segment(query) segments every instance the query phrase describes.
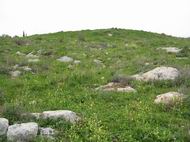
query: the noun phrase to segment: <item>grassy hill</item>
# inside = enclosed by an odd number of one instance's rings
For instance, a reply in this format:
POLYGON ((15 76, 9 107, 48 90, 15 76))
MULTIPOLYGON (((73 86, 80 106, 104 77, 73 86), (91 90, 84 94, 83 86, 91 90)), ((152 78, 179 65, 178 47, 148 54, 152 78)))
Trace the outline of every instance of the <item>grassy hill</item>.
MULTIPOLYGON (((4 36, 0 37, 0 113, 1 117, 8 118, 11 124, 22 122, 35 121, 21 116, 27 112, 41 112, 47 110, 71 110, 77 113, 83 120, 76 124, 71 124, 62 120, 58 121, 52 121, 36 120, 40 126, 49 126, 60 132, 56 137, 56 141, 87 142, 182 142, 186 142, 190 141, 189 133, 190 127, 190 100, 187 98, 181 103, 171 107, 161 105, 157 105, 153 102, 157 95, 171 91, 178 91, 183 93, 188 96, 190 95, 190 39, 180 38, 159 34, 140 31, 117 29, 107 29, 103 30, 89 30, 73 32, 63 32, 25 37, 14 37, 4 36), (106 84, 116 78, 128 77, 135 74, 148 71, 158 66, 170 66, 179 69, 183 76, 174 81, 162 81, 152 82, 130 81, 130 85, 138 91, 134 93, 108 92, 95 90, 96 87, 106 84), (27 58, 23 55, 16 55, 18 51, 26 55, 31 52, 39 57, 39 62, 28 62, 27 58), (163 50, 157 50, 161 47, 172 47, 178 47, 182 49, 181 53, 171 54, 163 50), (63 63, 56 60, 63 56, 67 56, 71 57, 75 60, 80 60, 79 64, 71 63, 63 63), (11 77, 10 72, 14 70, 16 64, 21 72, 20 77, 11 77), (21 69, 22 66, 28 66, 33 70, 28 72, 21 69), (101 61, 97 64, 94 60, 101 61)), ((39 137, 35 141, 47 141, 39 137)))

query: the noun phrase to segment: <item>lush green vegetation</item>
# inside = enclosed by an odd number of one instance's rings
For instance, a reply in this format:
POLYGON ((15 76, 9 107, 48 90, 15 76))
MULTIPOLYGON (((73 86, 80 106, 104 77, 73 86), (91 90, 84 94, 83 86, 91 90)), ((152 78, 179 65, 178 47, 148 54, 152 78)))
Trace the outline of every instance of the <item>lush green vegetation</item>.
MULTIPOLYGON (((18 122, 27 122, 29 118, 24 118, 20 115, 24 112, 41 112, 47 110, 69 109, 75 112, 83 118, 80 123, 72 125, 63 121, 37 121, 40 126, 49 126, 61 132, 56 137, 56 141, 87 142, 170 142, 186 142, 190 141, 189 133, 190 125, 190 102, 188 98, 181 104, 171 107, 159 106, 154 104, 154 100, 157 95, 171 91, 179 91, 188 96, 190 95, 190 39, 179 38, 140 31, 117 29, 108 29, 106 30, 90 30, 75 32, 61 32, 43 35, 35 35, 27 37, 16 37, 12 38, 7 36, 0 37, 0 115, 9 119, 11 124, 18 122), (174 67, 178 68, 183 74, 180 78, 173 82, 152 82, 146 83, 135 81, 129 83, 138 91, 135 93, 124 93, 95 91, 96 87, 106 84, 116 77, 121 76, 129 76, 140 72, 144 72, 162 65, 174 67), (22 72, 22 75, 14 79, 10 75, 9 73, 17 63, 21 66, 27 65, 33 69, 33 73, 29 72, 22 72), (17 51, 27 54, 31 52, 37 54, 40 49, 40 61, 36 63, 28 63, 25 57, 16 55, 17 51), (183 49, 181 53, 177 54, 169 54, 162 50, 157 50, 158 47, 176 46, 183 49), (58 62, 56 59, 65 55, 71 57, 76 60, 81 60, 80 64, 58 62), (104 65, 94 63, 94 59, 101 60, 104 65), (112 33, 112 36, 107 35, 112 33)), ((40 138, 35 141, 47 141, 40 138)))

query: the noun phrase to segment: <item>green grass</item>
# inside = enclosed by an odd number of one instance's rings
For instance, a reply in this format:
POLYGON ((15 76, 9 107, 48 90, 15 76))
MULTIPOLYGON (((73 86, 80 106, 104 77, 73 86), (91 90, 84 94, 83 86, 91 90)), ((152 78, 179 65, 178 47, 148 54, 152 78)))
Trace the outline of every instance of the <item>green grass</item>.
MULTIPOLYGON (((0 37, 0 115, 9 119, 12 124, 18 122, 27 122, 28 120, 19 116, 20 112, 41 112, 47 110, 67 109, 76 112, 82 117, 82 121, 78 124, 72 125, 63 121, 57 121, 53 122, 47 121, 37 121, 40 126, 49 126, 61 132, 56 136, 56 141, 87 142, 182 142, 186 142, 190 141, 190 136, 188 132, 190 128, 190 102, 187 98, 183 103, 171 108, 155 105, 154 102, 155 97, 161 93, 165 93, 169 91, 176 91, 180 90, 188 96, 190 95, 190 74, 187 73, 190 71, 190 39, 180 38, 140 31, 117 29, 107 29, 105 30, 90 30, 74 32, 60 32, 51 34, 37 35, 22 38, 16 37, 12 38, 8 37, 0 37), (112 80, 115 76, 129 76, 140 72, 144 72, 159 66, 169 66, 177 68, 186 75, 173 82, 157 82, 145 83, 132 80, 131 84, 138 91, 135 93, 123 93, 95 91, 94 88, 107 83, 112 80), (32 68, 35 74, 28 72, 24 72, 20 77, 13 79, 10 77, 9 72, 15 64, 26 65, 32 68), (32 52, 35 54, 41 49, 40 62, 36 63, 27 63, 26 58, 15 54, 18 50, 26 54, 32 52), (177 55, 173 54, 169 54, 162 50, 157 50, 158 47, 174 46, 182 48, 182 53, 177 55), (65 55, 81 61, 78 65, 71 63, 59 63, 56 59, 65 55), (102 61, 105 66, 94 64, 93 59, 98 59, 102 61), (176 57, 187 57, 187 59, 176 59, 176 57), (108 37, 108 32, 114 35, 108 37), (145 66, 147 62, 151 64, 145 66)), ((46 141, 38 137, 36 141, 46 141)))

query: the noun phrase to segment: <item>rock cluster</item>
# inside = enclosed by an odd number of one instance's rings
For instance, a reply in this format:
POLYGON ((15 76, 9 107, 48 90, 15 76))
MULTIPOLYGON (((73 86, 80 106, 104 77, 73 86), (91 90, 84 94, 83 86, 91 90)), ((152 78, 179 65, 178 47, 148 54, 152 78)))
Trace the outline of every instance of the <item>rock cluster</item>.
MULTIPOLYGON (((142 74, 133 75, 132 78, 137 80, 144 81, 149 81, 166 80, 175 80, 178 76, 179 78, 180 72, 175 68, 171 67, 167 67, 161 66, 163 67, 158 67, 152 70, 142 74)), ((171 106, 179 102, 182 102, 183 98, 184 100, 184 95, 180 93, 176 92, 170 92, 162 94, 161 94, 157 96, 156 97, 154 101, 155 104, 160 104, 169 105, 171 106)), ((130 86, 129 85, 125 85, 121 83, 115 82, 111 82, 107 84, 96 88, 96 90, 108 91, 123 92, 136 92, 136 90, 130 86)))
POLYGON ((28 62, 32 63, 33 62, 39 62, 40 60, 39 61, 39 56, 38 55, 34 55, 33 52, 27 54, 27 55, 19 51, 18 52, 17 50, 16 55, 23 56, 25 56, 27 58, 28 62))
POLYGON ((109 91, 124 92, 128 92, 126 93, 132 92, 136 92, 136 90, 130 86, 121 84, 119 83, 111 82, 107 84, 99 87, 95 89, 98 90, 109 91))
MULTIPOLYGON (((34 141, 35 139, 38 135, 44 138, 53 139, 54 139, 54 137, 57 132, 57 131, 51 128, 47 127, 48 128, 41 127, 35 122, 22 123, 18 124, 14 124, 9 126, 9 122, 8 120, 4 118, 0 118, 0 136, 6 136, 8 141, 13 142, 25 142, 34 141)), ((74 123, 80 120, 80 118, 75 112, 67 110, 57 110, 55 111, 45 111, 42 113, 31 113, 31 115, 38 119, 54 119, 52 120, 62 119, 71 123, 74 123)))

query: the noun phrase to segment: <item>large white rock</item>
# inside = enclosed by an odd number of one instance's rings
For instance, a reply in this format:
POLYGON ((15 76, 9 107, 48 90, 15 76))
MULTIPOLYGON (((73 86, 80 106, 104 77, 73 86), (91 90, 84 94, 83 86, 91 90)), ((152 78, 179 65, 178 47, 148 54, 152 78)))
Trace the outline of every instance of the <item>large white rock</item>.
POLYGON ((137 80, 149 81, 156 80, 173 80, 177 78, 180 74, 180 73, 176 68, 170 67, 158 67, 154 69, 145 73, 141 74, 133 75, 132 78, 135 78, 137 80))
POLYGON ((123 86, 122 84, 118 83, 111 82, 107 84, 99 87, 95 89, 98 90, 109 91, 124 92, 128 92, 126 93, 132 92, 136 92, 136 90, 130 86, 126 85, 123 86))
POLYGON ((73 60, 73 58, 66 56, 62 56, 64 57, 60 57, 59 59, 56 59, 61 62, 72 62, 73 60))
POLYGON ((6 135, 9 124, 9 121, 8 120, 4 118, 0 118, 0 136, 6 135))
POLYGON ((55 119, 53 120, 59 119, 63 119, 69 122, 74 123, 80 120, 80 117, 78 116, 77 115, 75 112, 68 110, 57 110, 55 111, 44 111, 41 115, 42 118, 45 119, 55 119))
POLYGON ((54 129, 50 128, 42 128, 42 127, 38 130, 40 130, 40 134, 42 137, 50 139, 54 139, 54 138, 56 131, 54 129))
POLYGON ((165 50, 167 51, 165 52, 172 53, 178 53, 183 49, 180 49, 176 47, 163 47, 160 49, 165 50))
POLYGON ((177 102, 182 101, 182 100, 184 97, 184 95, 180 93, 176 92, 167 92, 169 93, 162 94, 157 96, 155 100, 153 101, 157 104, 162 104, 171 105, 177 102))
POLYGON ((38 124, 33 122, 28 122, 30 123, 25 123, 12 125, 8 127, 7 136, 8 141, 17 142, 23 142, 34 141, 35 137, 36 138, 38 131, 38 124))

